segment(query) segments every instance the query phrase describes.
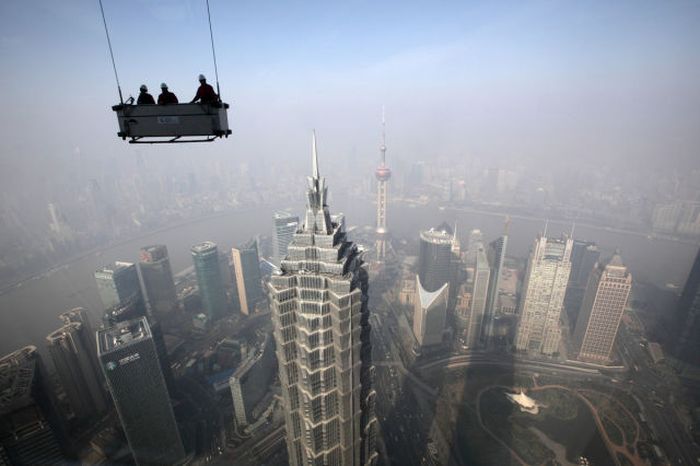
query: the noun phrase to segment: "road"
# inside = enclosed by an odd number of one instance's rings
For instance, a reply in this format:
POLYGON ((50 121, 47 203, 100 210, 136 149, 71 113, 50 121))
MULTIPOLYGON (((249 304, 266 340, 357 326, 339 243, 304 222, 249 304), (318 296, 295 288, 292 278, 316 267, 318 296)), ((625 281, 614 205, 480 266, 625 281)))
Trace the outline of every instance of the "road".
POLYGON ((617 341, 622 355, 630 370, 630 376, 631 382, 628 389, 640 403, 650 426, 672 464, 697 464, 700 454, 700 449, 697 444, 693 443, 692 438, 676 415, 671 396, 680 389, 676 378, 659 373, 648 354, 642 337, 621 326, 617 341))

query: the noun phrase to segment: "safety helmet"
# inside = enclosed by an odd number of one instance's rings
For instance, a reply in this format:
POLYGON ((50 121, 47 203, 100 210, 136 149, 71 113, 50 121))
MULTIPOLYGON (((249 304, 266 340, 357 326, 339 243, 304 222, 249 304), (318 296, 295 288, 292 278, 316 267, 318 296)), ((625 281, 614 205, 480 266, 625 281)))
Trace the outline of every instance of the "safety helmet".
POLYGON ((198 81, 206 80, 206 77, 202 74, 200 74, 198 78, 200 80, 198 81))
POLYGON ((160 88, 163 89, 168 89, 168 87, 166 83, 164 81, 162 84, 161 82, 160 88))
POLYGON ((144 91, 148 91, 147 85, 143 84, 140 86, 140 90, 146 92, 144 91))

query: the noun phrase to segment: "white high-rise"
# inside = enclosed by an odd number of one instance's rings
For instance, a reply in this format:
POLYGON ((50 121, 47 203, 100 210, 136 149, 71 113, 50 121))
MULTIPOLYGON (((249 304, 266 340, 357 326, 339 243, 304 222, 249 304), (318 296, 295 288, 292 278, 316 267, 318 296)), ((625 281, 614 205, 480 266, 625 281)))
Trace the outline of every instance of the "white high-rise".
POLYGON ((274 226, 272 239, 273 253, 273 264, 279 267, 281 260, 287 255, 287 248, 293 237, 299 225, 299 220, 298 216, 293 215, 288 212, 276 212, 273 217, 274 226))
POLYGON ((295 233, 279 272, 273 275, 268 286, 285 416, 288 457, 290 465, 333 465, 362 466, 375 464, 377 460, 375 444, 378 426, 374 412, 376 394, 372 388, 374 369, 372 365, 368 301, 368 273, 363 265, 362 250, 348 239, 342 218, 331 217, 327 204, 327 189, 324 178, 319 175, 315 136, 313 142, 313 175, 308 178, 307 207, 303 226, 295 233))
POLYGON ((536 239, 530 255, 521 298, 520 315, 516 338, 516 350, 521 351, 534 352, 546 355, 551 355, 558 352, 561 337, 560 318, 571 268, 570 259, 573 242, 570 238, 563 236, 559 239, 554 239, 541 235, 536 239))

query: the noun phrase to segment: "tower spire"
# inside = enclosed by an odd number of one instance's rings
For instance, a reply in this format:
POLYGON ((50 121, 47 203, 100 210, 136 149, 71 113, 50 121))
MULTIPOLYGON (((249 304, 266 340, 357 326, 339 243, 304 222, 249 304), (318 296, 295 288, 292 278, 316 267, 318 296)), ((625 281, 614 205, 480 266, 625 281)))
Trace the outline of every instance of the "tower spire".
POLYGON ((315 128, 312 133, 312 177, 317 180, 319 178, 318 159, 315 128))
POLYGON ((381 165, 384 166, 386 165, 386 129, 385 112, 385 108, 383 104, 382 109, 382 139, 380 148, 381 154, 381 165))

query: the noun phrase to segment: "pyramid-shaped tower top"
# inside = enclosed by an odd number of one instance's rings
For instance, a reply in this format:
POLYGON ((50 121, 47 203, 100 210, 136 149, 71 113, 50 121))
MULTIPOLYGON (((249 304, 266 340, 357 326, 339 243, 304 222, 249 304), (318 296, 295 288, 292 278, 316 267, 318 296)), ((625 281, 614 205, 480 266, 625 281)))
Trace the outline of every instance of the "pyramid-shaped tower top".
POLYGON ((316 135, 314 130, 312 136, 312 176, 307 178, 308 182, 307 198, 308 202, 304 228, 307 232, 314 233, 330 234, 332 231, 331 219, 326 202, 327 198, 327 189, 324 178, 320 176, 318 165, 318 160, 316 135))

